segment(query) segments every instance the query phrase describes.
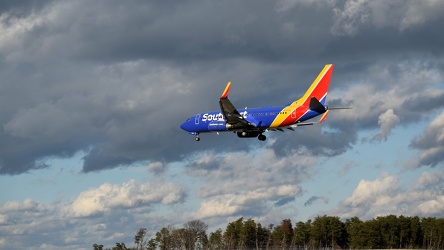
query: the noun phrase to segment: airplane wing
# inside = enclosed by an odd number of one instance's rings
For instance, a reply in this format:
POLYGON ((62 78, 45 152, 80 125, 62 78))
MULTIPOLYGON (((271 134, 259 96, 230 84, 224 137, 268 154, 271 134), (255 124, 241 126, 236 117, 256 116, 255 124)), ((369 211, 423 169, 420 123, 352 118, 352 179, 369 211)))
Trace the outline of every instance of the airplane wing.
POLYGON ((230 89, 231 82, 228 82, 228 83, 219 101, 220 106, 223 116, 227 123, 233 126, 233 128, 245 128, 252 125, 252 124, 245 119, 237 110, 228 98, 228 94, 230 89))

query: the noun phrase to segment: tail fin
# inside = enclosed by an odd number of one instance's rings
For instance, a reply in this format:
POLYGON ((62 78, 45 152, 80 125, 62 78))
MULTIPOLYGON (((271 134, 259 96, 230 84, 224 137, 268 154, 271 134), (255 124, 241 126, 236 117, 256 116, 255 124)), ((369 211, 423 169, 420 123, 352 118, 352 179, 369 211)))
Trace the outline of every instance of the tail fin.
POLYGON ((330 85, 330 80, 334 66, 333 64, 327 64, 319 74, 312 84, 306 92, 303 97, 296 101, 291 104, 291 106, 295 106, 300 105, 308 106, 309 105, 312 98, 314 97, 323 105, 325 105, 325 102, 328 91, 329 83, 330 85))

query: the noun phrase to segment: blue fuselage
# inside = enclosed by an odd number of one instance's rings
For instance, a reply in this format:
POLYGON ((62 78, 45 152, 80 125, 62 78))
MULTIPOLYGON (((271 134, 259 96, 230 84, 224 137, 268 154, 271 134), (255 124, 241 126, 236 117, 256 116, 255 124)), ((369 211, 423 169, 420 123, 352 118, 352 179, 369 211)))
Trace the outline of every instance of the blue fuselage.
MULTIPOLYGON (((230 128, 230 125, 227 125, 221 112, 222 111, 213 111, 194 115, 187 119, 180 127, 184 130, 189 132, 192 134, 208 132, 240 131, 244 130, 242 129, 230 128)), ((265 130, 269 128, 278 115, 288 111, 286 109, 287 106, 279 106, 275 107, 269 107, 245 109, 238 110, 241 115, 248 121, 252 123, 257 130, 265 130)), ((294 113, 294 116, 302 116, 294 122, 296 123, 303 122, 320 114, 310 110, 305 110, 306 113, 302 115, 294 113)))

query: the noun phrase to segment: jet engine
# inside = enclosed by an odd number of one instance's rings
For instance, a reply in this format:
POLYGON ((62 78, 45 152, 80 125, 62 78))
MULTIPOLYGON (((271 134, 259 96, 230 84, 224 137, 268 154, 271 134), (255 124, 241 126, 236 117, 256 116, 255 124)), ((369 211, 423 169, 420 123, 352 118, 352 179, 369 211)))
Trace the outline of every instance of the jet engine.
POLYGON ((261 133, 257 131, 244 131, 242 132, 237 132, 237 136, 241 138, 249 138, 256 137, 261 133))

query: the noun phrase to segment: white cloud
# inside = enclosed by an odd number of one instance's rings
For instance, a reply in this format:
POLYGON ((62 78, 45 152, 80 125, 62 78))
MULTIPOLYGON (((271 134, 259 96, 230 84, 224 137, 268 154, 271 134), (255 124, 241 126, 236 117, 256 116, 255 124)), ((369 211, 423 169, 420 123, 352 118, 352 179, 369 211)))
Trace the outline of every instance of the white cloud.
POLYGON ((280 199, 293 198, 301 194, 302 190, 296 185, 282 185, 282 186, 266 188, 262 188, 250 191, 246 191, 215 196, 207 199, 200 203, 200 208, 192 216, 201 219, 219 216, 230 216, 238 214, 241 212, 248 213, 247 210, 259 210, 266 209, 267 205, 267 201, 279 201, 280 199))
MULTIPOLYGON (((169 183, 159 179, 145 182, 140 182, 132 180, 119 184, 114 184, 105 183, 96 188, 89 189, 81 193, 69 203, 58 202, 47 205, 28 199, 21 201, 9 201, 0 205, 0 234, 8 237, 0 237, 0 247, 7 249, 53 249, 83 249, 86 242, 111 244, 117 241, 130 242, 136 230, 141 227, 158 227, 171 223, 177 223, 181 218, 182 211, 174 211, 174 216, 165 211, 171 210, 184 200, 186 193, 183 187, 176 183, 169 183), (162 213, 168 213, 163 217, 162 213)), ((182 218, 184 221, 189 218, 182 218)))
POLYGON ((386 175, 381 178, 374 181, 365 180, 361 180, 356 188, 353 192, 351 196, 344 200, 344 205, 354 207, 363 205, 368 204, 383 203, 387 195, 398 189, 397 180, 395 176, 386 175))
POLYGON ((318 160, 307 152, 303 150, 292 150, 284 156, 277 155, 273 149, 269 148, 263 148, 248 152, 245 151, 217 154, 213 152, 206 152, 199 155, 188 164, 187 168, 187 172, 190 176, 197 177, 205 177, 205 184, 201 186, 198 195, 203 198, 213 197, 219 195, 235 193, 239 190, 257 190, 266 187, 300 183, 303 180, 311 175, 313 170, 309 168, 314 166, 318 160), (255 181, 251 181, 253 177, 255 181))
POLYGON ((356 216, 362 219, 371 219, 377 216, 389 214, 419 216, 423 217, 436 216, 440 217, 444 215, 444 188, 424 188, 424 186, 434 182, 434 187, 444 187, 444 182, 441 173, 432 172, 423 174, 416 180, 417 185, 401 184, 398 177, 389 174, 385 174, 379 178, 372 180, 361 180, 351 195, 344 200, 337 208, 330 212, 342 218, 348 218, 356 216), (441 178, 430 178, 431 175, 441 176, 441 178))
POLYGON ((336 112, 327 119, 340 123, 348 122, 353 124, 360 123, 364 123, 366 127, 374 126, 376 119, 380 126, 381 132, 379 136, 382 140, 402 118, 404 123, 417 122, 420 116, 424 115, 423 109, 429 111, 435 108, 440 108, 439 103, 441 103, 444 95, 444 90, 432 86, 444 80, 444 76, 438 71, 418 62, 409 61, 395 64, 382 62, 374 65, 368 69, 368 73, 366 78, 353 81, 353 85, 348 89, 339 93, 333 92, 329 94, 329 101, 341 101, 342 105, 353 109, 348 112, 336 112), (431 106, 430 101, 437 104, 431 106))
POLYGON ((378 119, 378 123, 380 127, 380 132, 377 134, 373 136, 372 140, 381 141, 383 140, 386 141, 388 136, 390 135, 393 128, 400 122, 400 118, 394 113, 393 109, 388 109, 388 110, 380 115, 378 119))
POLYGON ((116 208, 129 208, 143 206, 148 206, 158 204, 170 205, 176 203, 181 202, 184 198, 186 194, 180 186, 170 183, 152 182, 142 183, 134 180, 130 180, 127 182, 119 185, 114 185, 107 183, 101 185, 100 187, 87 190, 79 194, 79 195, 66 209, 68 216, 81 217, 89 216, 107 212, 116 208))
POLYGON ((426 201, 422 203, 418 206, 421 213, 424 214, 428 215, 441 214, 444 212, 444 195, 440 195, 442 196, 437 196, 436 199, 426 201))
POLYGON ((223 153, 208 152, 199 155, 191 160, 187 167, 187 173, 194 178, 205 181, 198 190, 198 196, 202 198, 199 209, 193 213, 193 217, 200 218, 229 217, 239 215, 252 217, 266 214, 273 208, 283 206, 290 202, 294 201, 296 197, 302 195, 302 190, 298 185, 304 180, 312 175, 315 170, 311 169, 318 160, 303 150, 292 150, 284 156, 278 156, 272 148, 259 148, 250 152, 241 152, 223 153))
POLYGON ((7 223, 8 219, 8 217, 6 215, 0 214, 0 225, 3 224, 7 223))
POLYGON ((34 201, 30 199, 27 199, 22 202, 16 201, 9 201, 7 202, 2 206, 0 211, 6 212, 17 211, 31 211, 42 210, 42 206, 34 201))
POLYGON ((416 185, 419 187, 435 187, 439 184, 443 184, 444 186, 444 173, 430 172, 423 172, 416 182, 416 185))
POLYGON ((164 172, 166 168, 162 162, 158 162, 159 161, 155 162, 151 162, 147 167, 148 171, 156 173, 160 173, 164 172))

